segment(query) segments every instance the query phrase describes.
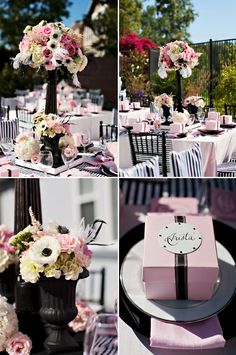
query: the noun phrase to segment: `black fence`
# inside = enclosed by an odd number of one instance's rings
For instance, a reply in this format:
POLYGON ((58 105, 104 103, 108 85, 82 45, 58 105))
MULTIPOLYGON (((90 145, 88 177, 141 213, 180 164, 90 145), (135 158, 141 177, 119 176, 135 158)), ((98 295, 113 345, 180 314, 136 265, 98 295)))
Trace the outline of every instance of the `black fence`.
MULTIPOLYGON (((208 42, 196 43, 191 45, 196 52, 202 53, 199 66, 194 69, 192 75, 188 80, 182 80, 185 91, 191 91, 191 86, 193 92, 196 94, 201 95, 205 98, 207 105, 213 107, 214 95, 214 90, 220 77, 222 69, 226 66, 232 65, 236 65, 236 39, 230 39, 214 41, 210 39, 208 42)), ((158 66, 158 62, 159 50, 150 49, 149 54, 149 77, 152 82, 153 78, 153 73, 157 72, 158 66)))

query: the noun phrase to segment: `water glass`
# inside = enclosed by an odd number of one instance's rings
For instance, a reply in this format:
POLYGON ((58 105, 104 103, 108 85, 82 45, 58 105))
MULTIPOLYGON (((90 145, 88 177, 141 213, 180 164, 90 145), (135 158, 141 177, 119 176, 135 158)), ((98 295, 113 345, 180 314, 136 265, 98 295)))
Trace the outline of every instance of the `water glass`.
POLYGON ((1 148, 3 153, 6 157, 10 158, 11 161, 14 160, 15 153, 14 149, 14 145, 13 140, 9 138, 10 139, 1 140, 0 145, 1 148))
POLYGON ((84 149, 84 154, 86 151, 86 147, 91 141, 90 132, 88 129, 87 131, 81 132, 81 145, 82 145, 84 149))
POLYGON ((47 172, 53 165, 53 156, 51 151, 50 151, 44 150, 46 151, 40 151, 39 154, 39 165, 44 172, 44 177, 47 177, 47 172))
POLYGON ((72 161, 77 157, 78 153, 77 148, 74 146, 67 146, 62 149, 61 154, 62 159, 67 168, 67 170, 69 170, 69 166, 72 161))
POLYGON ((117 328, 117 314, 111 314, 105 313, 90 317, 88 322, 86 328, 84 343, 84 355, 97 355, 102 354, 106 351, 108 353, 118 351, 117 328))

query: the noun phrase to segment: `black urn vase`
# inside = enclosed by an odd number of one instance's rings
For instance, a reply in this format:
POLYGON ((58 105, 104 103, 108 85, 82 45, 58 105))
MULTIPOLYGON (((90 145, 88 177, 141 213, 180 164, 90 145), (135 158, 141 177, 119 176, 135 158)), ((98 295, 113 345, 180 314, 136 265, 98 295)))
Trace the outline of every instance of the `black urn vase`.
POLYGON ((164 105, 162 105, 163 115, 165 119, 165 121, 161 124, 168 126, 166 125, 170 125, 170 123, 171 123, 169 119, 170 115, 170 108, 164 105))
POLYGON ((42 150, 50 151, 52 153, 53 159, 53 168, 56 168, 64 164, 61 156, 61 150, 59 147, 59 141, 62 136, 63 138, 63 134, 57 134, 53 137, 44 136, 43 139, 43 145, 41 149, 42 150))
MULTIPOLYGON (((69 333, 67 327, 69 322, 73 320, 77 316, 76 297, 76 290, 77 280, 66 280, 63 276, 58 279, 42 277, 39 282, 41 304, 40 315, 43 321, 50 327, 50 331, 44 343, 45 348, 49 354, 56 354, 79 350, 79 346, 77 342, 69 333)), ((89 276, 89 272, 85 269, 78 278, 81 279, 89 276)))
POLYGON ((15 286, 17 277, 15 268, 15 264, 11 264, 6 270, 1 273, 0 274, 0 295, 6 297, 9 303, 13 304, 15 301, 15 286))

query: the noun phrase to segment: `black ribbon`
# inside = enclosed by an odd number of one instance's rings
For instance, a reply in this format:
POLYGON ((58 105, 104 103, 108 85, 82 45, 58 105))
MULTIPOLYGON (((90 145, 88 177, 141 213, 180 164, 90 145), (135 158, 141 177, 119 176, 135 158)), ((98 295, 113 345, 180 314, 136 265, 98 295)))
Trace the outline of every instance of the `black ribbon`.
POLYGON ((7 169, 8 171, 8 177, 12 177, 12 173, 11 169, 7 169))
MULTIPOLYGON (((188 287, 187 266, 187 255, 185 254, 175 254, 175 273, 176 293, 176 298, 180 300, 184 299, 188 299, 188 287)), ((175 216, 175 222, 178 223, 186 223, 186 217, 184 216, 175 216)))

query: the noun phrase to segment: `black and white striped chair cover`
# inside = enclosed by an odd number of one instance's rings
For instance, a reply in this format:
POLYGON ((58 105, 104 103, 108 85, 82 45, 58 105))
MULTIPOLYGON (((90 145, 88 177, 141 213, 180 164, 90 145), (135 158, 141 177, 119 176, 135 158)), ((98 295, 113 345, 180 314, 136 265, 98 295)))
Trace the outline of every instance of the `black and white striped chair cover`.
POLYGON ((189 149, 185 151, 179 152, 172 151, 170 154, 171 172, 172 176, 177 177, 202 177, 203 175, 203 167, 202 154, 200 148, 200 144, 196 143, 189 149))
POLYGON ((120 188, 122 192, 123 196, 124 203, 130 205, 150 205, 152 198, 157 197, 167 196, 174 197, 194 197, 199 198, 202 193, 204 193, 206 198, 206 204, 210 207, 210 197, 211 189, 215 187, 230 191, 236 191, 236 179, 219 179, 215 178, 209 179, 198 179, 194 178, 180 179, 160 179, 156 180, 148 179, 142 179, 120 179, 120 188), (202 181, 205 181, 203 186, 202 181))
POLYGON ((0 121, 0 138, 1 140, 10 139, 15 139, 19 133, 19 121, 17 118, 6 121, 0 121))
POLYGON ((27 109, 16 107, 16 116, 19 120, 19 128, 21 132, 31 132, 33 129, 34 124, 33 121, 33 114, 28 111, 27 109))
POLYGON ((116 355, 118 352, 117 342, 117 338, 114 336, 98 335, 95 339, 93 346, 92 344, 91 354, 98 355, 116 355))
POLYGON ((120 169, 119 172, 120 177, 157 177, 160 175, 159 166, 159 157, 157 156, 152 158, 141 163, 139 163, 127 169, 120 169))

